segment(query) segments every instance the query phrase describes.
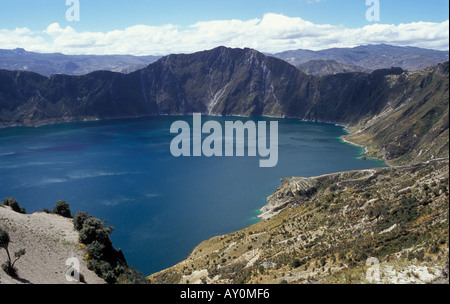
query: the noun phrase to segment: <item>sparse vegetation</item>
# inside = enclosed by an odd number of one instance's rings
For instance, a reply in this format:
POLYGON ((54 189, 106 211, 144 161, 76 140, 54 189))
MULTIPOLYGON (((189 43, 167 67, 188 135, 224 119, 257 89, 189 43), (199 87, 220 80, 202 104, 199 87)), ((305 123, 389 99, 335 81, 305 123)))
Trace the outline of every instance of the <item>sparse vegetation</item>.
POLYGON ((5 198, 3 201, 3 205, 11 207, 12 210, 19 213, 25 214, 26 212, 25 208, 20 207, 19 203, 18 202, 15 198, 5 198))
POLYGON ((84 212, 79 212, 73 217, 74 227, 79 233, 79 239, 80 243, 85 244, 87 253, 86 257, 88 268, 104 279, 108 283, 145 283, 146 281, 138 271, 129 268, 127 264, 124 256, 121 250, 114 248, 110 239, 110 234, 113 232, 114 228, 110 226, 106 226, 106 223, 84 212))
MULTIPOLYGON (((214 278, 219 283, 231 282, 236 283, 364 283, 368 258, 375 257, 382 263, 406 269, 411 265, 426 263, 432 267, 444 267, 448 257, 448 195, 435 189, 448 190, 448 160, 395 168, 384 168, 331 174, 310 179, 300 178, 283 179, 282 185, 270 198, 285 206, 282 212, 243 230, 203 242, 193 252, 202 252, 201 256, 190 255, 187 260, 194 266, 189 271, 207 269, 210 279, 214 278), (230 259, 219 267, 212 260, 231 250, 239 259, 230 259), (313 188, 313 192, 306 190, 313 188)), ((165 273, 170 273, 172 279, 182 277, 177 265, 148 278, 155 283, 165 283, 168 277, 165 273)), ((390 280, 387 273, 383 280, 390 280)))
POLYGON ((21 249, 14 253, 14 260, 11 256, 9 250, 9 243, 11 242, 10 237, 7 231, 6 231, 0 227, 0 248, 2 248, 6 251, 8 259, 6 262, 2 264, 2 269, 8 274, 12 277, 16 277, 17 275, 17 270, 15 266, 15 263, 26 253, 25 249, 21 249))

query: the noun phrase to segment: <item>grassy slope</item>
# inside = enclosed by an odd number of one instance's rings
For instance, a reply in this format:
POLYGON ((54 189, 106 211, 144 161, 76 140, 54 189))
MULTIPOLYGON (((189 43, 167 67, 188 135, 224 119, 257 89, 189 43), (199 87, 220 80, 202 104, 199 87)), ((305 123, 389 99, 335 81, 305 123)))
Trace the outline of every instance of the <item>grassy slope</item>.
POLYGON ((449 149, 448 143, 449 133, 449 80, 448 75, 449 63, 447 62, 436 67, 417 72, 405 74, 398 76, 390 76, 390 83, 393 92, 402 92, 393 94, 389 101, 389 104, 382 113, 369 120, 363 121, 352 128, 352 134, 345 139, 368 147, 369 155, 386 161, 392 164, 405 164, 424 161, 437 158, 448 157, 449 149))

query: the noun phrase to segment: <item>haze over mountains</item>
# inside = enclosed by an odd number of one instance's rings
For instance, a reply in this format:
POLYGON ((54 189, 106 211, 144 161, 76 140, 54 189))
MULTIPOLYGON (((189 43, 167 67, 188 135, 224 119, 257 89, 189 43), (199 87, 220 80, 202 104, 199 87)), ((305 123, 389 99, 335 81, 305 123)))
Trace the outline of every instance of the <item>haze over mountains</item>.
POLYGON ((448 60, 449 56, 449 52, 411 47, 401 47, 384 44, 374 45, 360 46, 353 48, 335 48, 318 51, 301 50, 288 51, 272 55, 284 60, 296 66, 300 64, 314 60, 333 60, 343 64, 358 66, 370 70, 394 67, 398 67, 410 71, 415 71, 436 65, 441 62, 448 60))
POLYGON ((54 53, 50 54, 30 52, 20 48, 12 50, 4 50, 0 49, 0 69, 27 71, 35 72, 42 75, 48 76, 56 74, 81 75, 89 73, 98 70, 107 70, 116 72, 127 73, 142 68, 151 63, 157 60, 160 56, 143 56, 121 55, 67 55, 59 53, 54 53))
MULTIPOLYGON (((435 65, 449 59, 449 52, 411 47, 399 47, 382 44, 380 45, 370 45, 351 48, 335 48, 318 51, 302 50, 297 50, 268 55, 285 60, 309 75, 319 76, 347 72, 370 72, 376 69, 398 67, 410 71, 414 71, 435 65)), ((154 62, 162 56, 100 55, 66 55, 58 53, 48 54, 29 52, 23 49, 7 50, 0 50, 0 69, 28 71, 34 72, 47 76, 55 74, 81 75, 100 70, 105 70, 124 73, 129 73, 145 67, 149 64, 154 62)))

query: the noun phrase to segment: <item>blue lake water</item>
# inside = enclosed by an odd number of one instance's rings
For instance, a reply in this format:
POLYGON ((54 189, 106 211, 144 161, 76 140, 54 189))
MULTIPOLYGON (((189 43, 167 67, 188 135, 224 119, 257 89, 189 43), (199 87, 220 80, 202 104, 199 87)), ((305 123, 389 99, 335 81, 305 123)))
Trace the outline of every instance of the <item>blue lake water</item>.
MULTIPOLYGON (((329 124, 302 122, 297 120, 258 118, 266 121, 277 120, 279 124, 279 160, 277 166, 272 168, 259 168, 260 157, 173 157, 170 151, 170 144, 175 135, 170 133, 170 125, 177 120, 184 120, 192 125, 192 116, 173 117, 172 116, 59 124, 36 127, 17 127, 0 129, 0 198, 15 197, 28 213, 53 208, 58 200, 67 200, 74 215, 78 211, 86 211, 116 228, 111 236, 114 246, 123 250, 128 263, 147 275, 173 265, 185 258, 194 247, 202 241, 211 237, 236 231, 257 222, 258 210, 267 203, 266 198, 278 188, 282 177, 300 176, 307 177, 341 171, 385 166, 381 161, 358 159, 364 149, 343 142, 339 137, 345 133, 344 128, 329 124)), ((202 117, 203 121, 213 119, 224 124, 225 120, 250 120, 245 118, 202 117)))

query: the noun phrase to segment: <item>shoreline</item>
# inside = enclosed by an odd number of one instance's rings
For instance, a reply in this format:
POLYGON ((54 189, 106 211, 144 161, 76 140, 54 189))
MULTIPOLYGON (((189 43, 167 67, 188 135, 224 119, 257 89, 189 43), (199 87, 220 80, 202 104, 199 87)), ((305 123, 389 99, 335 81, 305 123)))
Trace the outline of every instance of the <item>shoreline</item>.
MULTIPOLYGON (((78 118, 74 117, 70 118, 57 118, 39 122, 31 123, 14 123, 5 125, 0 122, 0 129, 6 128, 25 127, 39 127, 51 125, 56 125, 70 123, 76 123, 117 120, 126 119, 136 119, 160 117, 167 117, 171 116, 176 117, 187 116, 191 116, 197 112, 191 113, 160 114, 150 114, 140 115, 124 116, 98 117, 90 117, 78 118)), ((280 115, 263 115, 251 116, 236 114, 224 115, 209 113, 199 113, 203 116, 218 117, 226 118, 224 117, 251 118, 270 118, 284 120, 297 120, 301 122, 331 124, 339 127, 343 127, 348 133, 348 125, 332 121, 324 120, 309 120, 294 116, 280 115)))
MULTIPOLYGON (((369 157, 367 156, 369 152, 367 146, 355 143, 343 137, 347 135, 344 135, 340 137, 342 140, 344 142, 348 144, 349 144, 363 148, 365 149, 363 156, 364 154, 367 158, 365 159, 377 160, 382 162, 388 167, 395 167, 394 165, 390 164, 387 160, 378 158, 376 157, 369 157)), ((352 134, 347 134, 350 135, 352 134)))

